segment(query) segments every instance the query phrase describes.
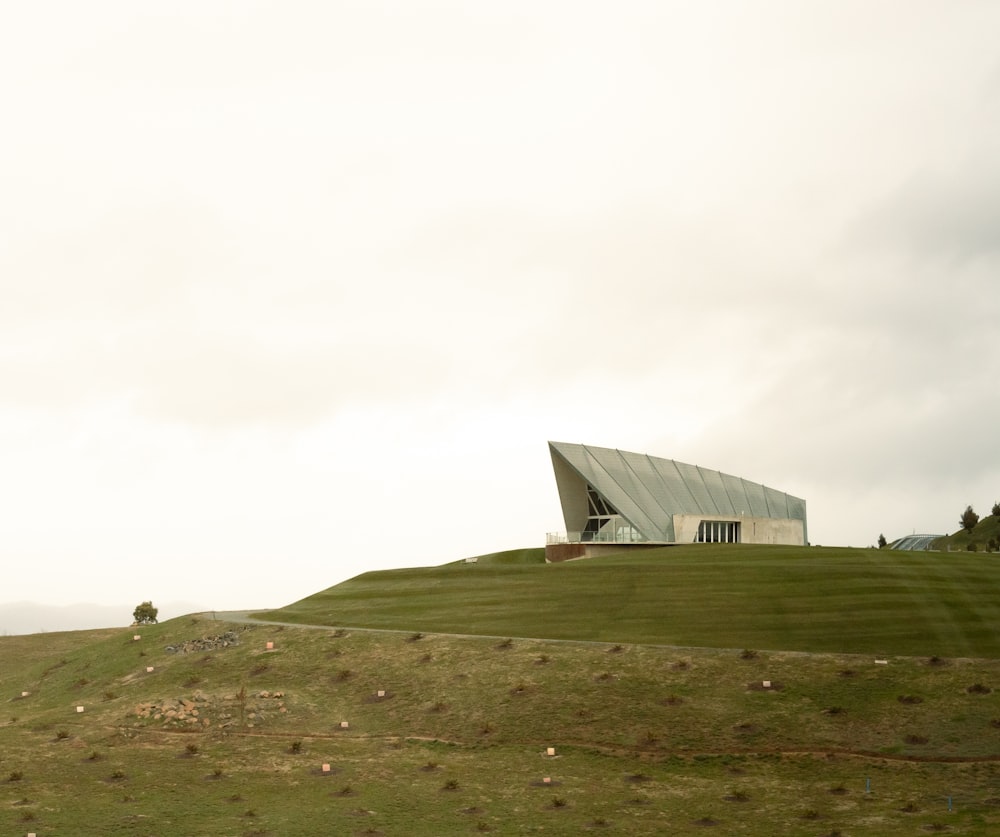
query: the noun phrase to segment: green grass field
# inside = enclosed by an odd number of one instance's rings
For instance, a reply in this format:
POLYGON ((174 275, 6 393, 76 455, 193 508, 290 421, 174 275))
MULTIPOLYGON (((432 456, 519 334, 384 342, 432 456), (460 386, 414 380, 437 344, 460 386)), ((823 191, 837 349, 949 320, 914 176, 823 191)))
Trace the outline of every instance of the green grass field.
POLYGON ((266 616, 292 622, 413 630, 708 647, 921 655, 1000 657, 1000 565, 995 558, 973 553, 913 553, 881 550, 713 545, 695 545, 636 552, 613 557, 555 564, 530 563, 532 552, 487 557, 474 564, 458 563, 437 567, 367 573, 266 616))
MULTIPOLYGON (((196 615, 138 629, 0 637, 0 834, 262 837, 290 835, 610 834, 887 835, 1000 833, 1000 662, 980 629, 997 582, 985 557, 932 566, 921 556, 843 550, 843 561, 879 580, 877 586, 836 584, 843 572, 820 572, 839 551, 751 550, 744 554, 702 553, 704 576, 685 552, 548 567, 530 550, 427 570, 369 574, 342 586, 342 604, 321 621, 358 625, 365 601, 392 609, 391 631, 225 624, 196 615), (851 644, 862 641, 872 612, 906 597, 918 626, 946 622, 932 634, 943 647, 914 650, 915 632, 886 631, 876 654, 828 650, 837 644, 816 619, 791 619, 810 600, 829 614, 836 609, 806 592, 818 574, 843 607, 835 628, 851 644), (666 573, 705 594, 700 606, 671 591, 671 619, 636 615, 657 600, 642 586, 666 573), (560 614, 533 615, 536 605, 573 598, 584 587, 592 592, 583 607, 599 625, 582 640, 522 638, 543 633, 568 633, 589 621, 564 602, 560 614), (235 631, 240 644, 182 654, 166 648, 235 631), (466 633, 472 624, 495 636, 456 636, 428 626, 462 602, 467 612, 446 614, 466 633), (768 603, 767 609, 722 607, 724 585, 768 603), (779 611, 795 643, 786 640, 770 610, 779 611), (497 602, 486 615, 472 612, 481 600, 497 602), (503 613, 524 614, 523 631, 503 613)), ((291 608, 322 615, 321 599, 337 600, 337 587, 291 608)))

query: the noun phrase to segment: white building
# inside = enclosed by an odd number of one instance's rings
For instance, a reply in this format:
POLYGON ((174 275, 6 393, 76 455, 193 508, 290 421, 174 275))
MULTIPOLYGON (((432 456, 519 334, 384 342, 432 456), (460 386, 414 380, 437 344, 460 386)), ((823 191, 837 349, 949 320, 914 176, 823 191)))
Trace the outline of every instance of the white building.
POLYGON ((557 560, 621 551, 623 545, 693 543, 747 543, 803 545, 807 543, 806 506, 805 500, 747 480, 697 466, 636 453, 575 444, 549 442, 549 446, 567 532, 548 535, 546 559, 557 560))

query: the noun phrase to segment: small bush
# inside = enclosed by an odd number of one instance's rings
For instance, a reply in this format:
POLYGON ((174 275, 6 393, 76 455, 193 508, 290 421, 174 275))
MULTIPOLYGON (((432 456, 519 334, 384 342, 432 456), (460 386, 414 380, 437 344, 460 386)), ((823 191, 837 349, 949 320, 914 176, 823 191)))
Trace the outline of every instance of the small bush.
POLYGON ((193 756, 198 754, 199 750, 199 744, 192 742, 187 744, 186 743, 185 751, 187 754, 193 756))
POLYGON ((820 818, 819 812, 814 809, 807 809, 800 814, 800 818, 804 820, 816 820, 820 818))
POLYGON ((19 770, 15 770, 10 772, 8 779, 9 782, 15 782, 23 780, 23 772, 19 770))
POLYGON ((920 697, 915 695, 900 695, 897 699, 900 704, 907 705, 916 705, 921 704, 924 700, 920 697))
POLYGON ((967 545, 966 550, 972 552, 978 552, 978 547, 975 542, 969 542, 967 545))
POLYGON ((214 778, 218 779, 222 777, 224 772, 222 767, 217 767, 213 769, 213 774, 212 774, 214 778))
POLYGON ((110 778, 113 780, 123 780, 126 776, 125 772, 121 769, 115 769, 111 774, 110 778))
POLYGON ((251 676, 258 676, 268 671, 269 667, 266 663, 261 662, 257 663, 251 671, 251 676))
POLYGON ((349 669, 344 669, 338 672, 335 679, 340 682, 343 682, 348 680, 354 676, 354 672, 349 669))
POLYGON ((302 750, 302 741, 297 740, 290 743, 289 751, 293 754, 300 754, 302 750))
POLYGON ((966 689, 967 693, 981 695, 990 694, 992 690, 988 687, 981 683, 975 683, 966 689))
POLYGON ((193 675, 186 679, 182 685, 186 688, 193 688, 201 684, 203 681, 201 677, 196 675, 193 675))
POLYGON ((85 677, 81 677, 74 683, 78 687, 83 687, 89 684, 90 680, 85 677))
POLYGON ((459 782, 455 779, 448 779, 445 783, 442 790, 449 791, 453 791, 459 789, 459 782))
POLYGON ((26 822, 31 822, 35 820, 36 816, 34 812, 30 811, 23 811, 20 816, 21 821, 26 822))
POLYGON ((558 797, 554 797, 552 801, 552 808, 562 808, 567 806, 567 802, 564 798, 558 797))
POLYGON ((928 743, 928 738, 924 736, 915 734, 907 734, 904 739, 905 743, 912 745, 924 745, 928 743))
POLYGON ((616 653, 614 654, 620 653, 624 651, 624 646, 620 645, 621 644, 617 644, 609 649, 609 653, 616 653))
POLYGON ((87 760, 94 762, 99 761, 101 758, 100 754, 96 751, 91 751, 91 753, 87 756, 87 760))
POLYGON ((836 716, 844 714, 845 710, 839 706, 833 706, 823 710, 823 713, 832 716, 836 716))
POLYGON ((106 701, 110 701, 114 700, 118 697, 117 693, 111 690, 106 690, 103 694, 103 699, 106 701))
POLYGON ((757 658, 759 654, 755 651, 750 649, 743 649, 739 655, 740 659, 747 660, 752 660, 757 658))
POLYGON ((506 638, 495 646, 496 648, 501 650, 505 650, 509 649, 513 647, 513 640, 510 638, 506 638))
POLYGON ((420 632, 417 632, 410 635, 406 640, 411 643, 420 641, 424 638, 424 634, 420 632))
POLYGON ((928 665, 934 666, 936 667, 943 666, 947 664, 946 660, 936 655, 932 655, 928 660, 928 665))
POLYGON ((64 729, 59 729, 56 734, 56 740, 64 740, 70 738, 70 733, 64 729))
POLYGON ((539 665, 543 665, 550 662, 550 658, 547 654, 543 654, 536 658, 535 663, 539 665))

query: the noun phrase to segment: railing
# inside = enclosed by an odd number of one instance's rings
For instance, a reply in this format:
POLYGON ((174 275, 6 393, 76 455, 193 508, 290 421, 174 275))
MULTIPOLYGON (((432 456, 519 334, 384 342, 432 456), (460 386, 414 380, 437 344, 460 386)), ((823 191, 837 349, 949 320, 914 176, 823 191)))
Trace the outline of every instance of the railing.
POLYGON ((551 532, 546 534, 546 544, 585 543, 642 543, 648 541, 640 533, 628 527, 622 527, 614 531, 599 531, 551 532))

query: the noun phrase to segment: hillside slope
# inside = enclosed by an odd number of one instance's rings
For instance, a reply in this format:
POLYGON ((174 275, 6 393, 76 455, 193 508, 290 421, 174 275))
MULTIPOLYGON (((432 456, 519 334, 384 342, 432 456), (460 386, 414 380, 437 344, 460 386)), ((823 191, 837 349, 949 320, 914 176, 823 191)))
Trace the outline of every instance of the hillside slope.
POLYGON ((367 573, 261 617, 303 624, 345 625, 397 630, 639 643, 702 647, 981 657, 1000 657, 1000 563, 969 553, 917 553, 887 550, 736 545, 696 545, 635 552, 612 557, 555 564, 485 562, 367 573))

